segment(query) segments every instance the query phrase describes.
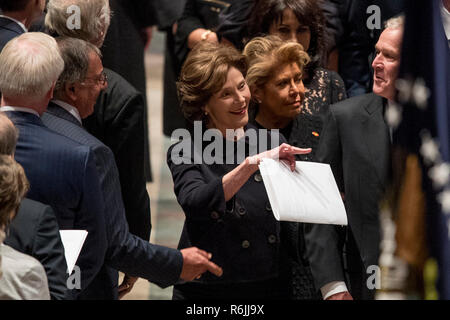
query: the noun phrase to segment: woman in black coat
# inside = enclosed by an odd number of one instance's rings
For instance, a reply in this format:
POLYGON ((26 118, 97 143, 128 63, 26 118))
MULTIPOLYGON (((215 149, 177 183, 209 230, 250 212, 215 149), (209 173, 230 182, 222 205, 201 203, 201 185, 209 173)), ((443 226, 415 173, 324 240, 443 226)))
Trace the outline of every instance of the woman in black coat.
MULTIPOLYGON (((247 58, 248 66, 247 81, 251 89, 254 105, 250 112, 250 122, 262 129, 278 129, 292 146, 306 145, 313 148, 311 153, 298 156, 300 160, 311 160, 319 141, 319 133, 322 127, 322 122, 318 116, 310 115, 306 118, 303 112, 306 91, 303 82, 304 66, 311 60, 301 45, 295 42, 283 42, 278 36, 268 36, 253 38, 245 47, 244 54, 247 58)), ((303 223, 294 224, 293 236, 298 242, 298 258, 293 269, 293 296, 297 299, 320 299, 319 291, 315 287, 308 261, 305 255, 306 250, 303 232, 303 223)))
POLYGON ((244 78, 246 70, 245 57, 231 47, 204 42, 192 50, 183 66, 178 86, 184 115, 194 123, 194 138, 185 129, 177 132, 182 141, 172 146, 168 152, 168 164, 172 174, 177 199, 184 211, 186 218, 178 248, 194 245, 212 253, 212 260, 223 268, 223 276, 218 278, 211 274, 205 274, 193 283, 175 285, 173 299, 209 299, 250 298, 289 299, 291 295, 291 264, 296 251, 294 243, 289 236, 290 223, 281 223, 274 218, 258 166, 262 158, 275 158, 288 162, 293 171, 295 164, 295 155, 309 153, 309 149, 295 148, 283 142, 284 138, 267 130, 257 133, 255 127, 248 124, 248 106, 250 98, 250 91, 244 78), (275 146, 268 151, 267 145, 275 146))

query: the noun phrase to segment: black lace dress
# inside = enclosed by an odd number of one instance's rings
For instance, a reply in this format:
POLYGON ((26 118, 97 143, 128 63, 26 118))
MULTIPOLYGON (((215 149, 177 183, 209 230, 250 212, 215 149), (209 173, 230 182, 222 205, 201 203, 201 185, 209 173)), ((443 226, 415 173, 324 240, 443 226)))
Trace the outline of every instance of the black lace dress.
MULTIPOLYGON (((346 93, 343 81, 339 75, 335 72, 320 68, 318 68, 312 72, 313 76, 309 80, 304 82, 305 86, 305 99, 303 105, 302 112, 284 128, 280 128, 280 132, 292 146, 306 148, 312 148, 312 153, 305 155, 299 155, 297 160, 306 161, 314 161, 315 156, 315 152, 318 147, 323 126, 323 121, 330 105, 346 98, 346 93)), ((304 237, 304 226, 301 222, 295 225, 291 224, 287 224, 288 227, 283 228, 285 237, 289 241, 298 241, 297 245, 300 249, 297 257, 293 257, 292 262, 292 293, 293 299, 303 300, 308 299, 322 299, 319 289, 315 287, 306 252, 304 237)), ((260 128, 264 128, 255 120, 258 110, 257 106, 249 112, 249 120, 260 128)))
POLYGON ((344 83, 342 79, 336 72, 321 68, 316 68, 312 73, 312 77, 304 81, 305 89, 305 99, 303 105, 302 111, 293 122, 291 132, 287 133, 286 139, 293 145, 299 147, 312 147, 311 154, 300 157, 303 161, 314 160, 315 152, 318 146, 325 116, 329 109, 330 105, 340 101, 346 99, 346 93, 344 83))

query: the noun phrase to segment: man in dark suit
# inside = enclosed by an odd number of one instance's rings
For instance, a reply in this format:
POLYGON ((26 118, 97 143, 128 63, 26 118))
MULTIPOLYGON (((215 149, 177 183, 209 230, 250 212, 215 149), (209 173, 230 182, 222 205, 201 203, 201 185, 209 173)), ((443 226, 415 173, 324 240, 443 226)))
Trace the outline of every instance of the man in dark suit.
MULTIPOLYGON (((89 132, 110 148, 114 154, 120 177, 121 188, 129 227, 131 232, 145 240, 150 240, 151 224, 150 201, 146 188, 145 172, 144 168, 145 162, 144 150, 145 140, 145 102, 142 94, 138 91, 119 74, 109 69, 105 69, 109 84, 107 88, 100 93, 92 115, 82 121, 89 132)), ((93 0, 89 1, 71 0, 49 0, 47 9, 46 24, 52 34, 78 38, 88 41, 100 48, 108 31, 110 15, 110 10, 108 0, 93 0), (69 29, 66 25, 67 20, 70 16, 66 10, 72 5, 80 6, 81 21, 96 21, 96 24, 81 23, 80 28, 69 29)))
POLYGON ((373 93, 355 97, 331 106, 317 153, 317 160, 331 165, 336 181, 343 195, 348 218, 348 228, 325 225, 306 225, 306 241, 312 271, 318 288, 321 288, 324 299, 373 299, 375 291, 373 285, 369 280, 378 264, 380 238, 379 213, 378 203, 382 195, 389 174, 390 142, 390 134, 384 118, 384 111, 386 104, 394 100, 396 92, 395 85, 400 63, 400 55, 403 30, 403 19, 397 18, 388 21, 387 26, 376 45, 376 57, 372 65, 374 72, 373 93))
POLYGON ((374 46, 380 35, 382 29, 373 28, 371 25, 378 20, 382 23, 399 14, 404 10, 406 0, 398 0, 394 1, 386 0, 329 0, 321 2, 326 19, 326 30, 329 37, 329 50, 337 49, 338 53, 338 71, 344 81, 346 88, 348 97, 364 94, 371 91, 372 83, 372 74, 370 68, 370 63, 374 57, 374 46))
POLYGON ((0 10, 2 14, 0 16, 0 52, 7 42, 25 32, 27 32, 32 23, 41 15, 45 7, 45 0, 0 0, 0 10))
POLYGON ((156 16, 159 30, 165 33, 165 40, 163 87, 163 133, 170 138, 174 129, 187 127, 186 123, 187 121, 182 114, 179 105, 176 83, 181 68, 178 64, 174 46, 175 44, 174 38, 177 28, 177 20, 181 17, 186 1, 187 0, 177 0, 169 2, 162 0, 154 0, 155 4, 156 16))
MULTIPOLYGON (((105 38, 105 41, 101 49, 103 56, 103 62, 104 66, 118 73, 143 95, 143 103, 144 119, 147 119, 147 114, 146 75, 144 60, 144 54, 146 47, 151 40, 151 26, 156 24, 154 0, 108 0, 113 13, 111 19, 111 23, 105 38)), ((148 129, 147 121, 144 121, 145 172, 147 181, 152 180, 149 152, 148 129)))
POLYGON ((173 269, 177 270, 181 269, 181 277, 185 280, 192 280, 192 276, 186 271, 194 267, 191 258, 198 264, 203 264, 211 271, 220 270, 216 266, 198 253, 196 248, 189 248, 180 252, 183 257, 179 262, 179 251, 151 244, 129 233, 122 200, 118 173, 111 150, 84 129, 81 120, 93 112, 95 102, 100 91, 106 87, 107 83, 103 73, 103 69, 98 48, 91 44, 82 40, 73 38, 59 38, 58 42, 61 54, 65 63, 65 68, 60 76, 55 89, 55 97, 42 117, 44 124, 51 129, 73 140, 89 147, 93 150, 100 179, 105 207, 105 220, 107 224, 108 251, 105 258, 105 264, 101 272, 97 276, 96 287, 84 298, 93 298, 116 299, 118 294, 128 293, 134 283, 133 277, 143 277, 163 287, 175 283, 178 279, 178 274, 174 272, 177 277, 171 279, 167 277, 173 269), (118 292, 117 288, 118 274, 117 269, 132 277, 126 277, 118 292))
MULTIPOLYGON (((64 252, 64 248, 60 238, 59 229, 55 215, 51 207, 29 199, 24 198, 21 202, 18 212, 9 226, 7 237, 4 242, 16 250, 34 257, 43 265, 46 272, 51 299, 59 300, 64 299, 65 293, 67 289, 66 283, 67 275, 66 276, 67 267, 64 252)), ((18 137, 18 133, 12 122, 2 113, 0 113, 0 154, 7 155, 13 157, 18 137)))
POLYGON ((67 291, 67 298, 73 298, 88 288, 102 266, 107 247, 104 217, 98 212, 103 212, 103 201, 93 153, 89 148, 57 134, 45 127, 40 118, 53 94, 54 85, 64 66, 55 40, 49 36, 42 33, 26 33, 9 41, 0 54, 0 89, 3 94, 0 111, 4 111, 20 132, 14 159, 23 167, 30 183, 29 198, 51 206, 55 211, 60 229, 79 229, 88 231, 88 235, 77 261, 81 274, 77 275, 80 280, 73 290, 67 291), (30 59, 31 55, 41 59, 30 59))

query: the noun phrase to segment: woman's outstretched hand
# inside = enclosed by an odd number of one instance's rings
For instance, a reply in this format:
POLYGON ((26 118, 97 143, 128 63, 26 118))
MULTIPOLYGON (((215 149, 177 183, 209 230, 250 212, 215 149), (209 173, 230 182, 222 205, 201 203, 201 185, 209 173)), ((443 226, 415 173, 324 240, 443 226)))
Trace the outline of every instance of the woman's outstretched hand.
POLYGON ((249 157, 250 164, 258 165, 262 159, 266 158, 283 161, 288 164, 291 169, 291 171, 295 171, 295 155, 300 154, 307 154, 311 152, 312 148, 300 148, 292 146, 286 143, 284 143, 279 146, 275 148, 261 153, 254 156, 249 157))

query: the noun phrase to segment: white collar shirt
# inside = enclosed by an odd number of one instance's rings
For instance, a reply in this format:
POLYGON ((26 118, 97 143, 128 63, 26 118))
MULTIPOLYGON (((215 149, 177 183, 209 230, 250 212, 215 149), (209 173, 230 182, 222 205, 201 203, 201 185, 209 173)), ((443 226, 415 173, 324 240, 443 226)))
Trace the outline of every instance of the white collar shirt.
POLYGON ((30 108, 22 107, 6 106, 2 106, 4 107, 0 107, 0 111, 7 112, 7 111, 18 112, 24 112, 33 114, 37 116, 38 117, 40 117, 39 113, 36 111, 30 108))
POLYGON ((64 109, 77 119, 81 126, 82 124, 82 120, 79 112, 78 109, 71 105, 63 101, 59 100, 53 100, 51 101, 64 109))

